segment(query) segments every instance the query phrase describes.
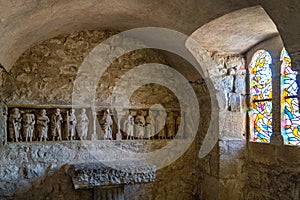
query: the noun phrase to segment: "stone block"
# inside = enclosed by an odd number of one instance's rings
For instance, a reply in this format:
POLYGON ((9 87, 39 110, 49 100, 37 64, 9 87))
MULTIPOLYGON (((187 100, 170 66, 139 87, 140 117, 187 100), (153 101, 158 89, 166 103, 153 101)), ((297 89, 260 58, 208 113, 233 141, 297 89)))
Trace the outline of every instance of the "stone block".
POLYGON ((215 54, 216 55, 212 55, 212 58, 215 63, 216 63, 216 67, 214 68, 225 68, 225 64, 226 60, 225 56, 223 56, 215 54))
POLYGON ((217 177, 209 176, 205 175, 204 178, 203 182, 205 183, 202 188, 203 188, 203 199, 220 199, 218 198, 219 192, 219 179, 217 177))
POLYGON ((216 95, 220 111, 221 110, 226 110, 228 107, 228 94, 220 91, 221 92, 217 92, 216 95))
POLYGON ((245 75, 247 73, 246 69, 240 69, 236 70, 236 75, 245 75))
POLYGON ((219 149, 220 155, 227 155, 228 153, 229 147, 228 146, 228 142, 229 141, 225 140, 220 139, 219 142, 219 149))
POLYGON ((249 165, 248 168, 249 168, 247 178, 248 178, 248 182, 249 186, 256 188, 261 188, 261 174, 259 170, 258 171, 257 166, 252 168, 251 167, 253 166, 249 165))
POLYGON ((245 199, 248 200, 263 200, 270 199, 270 195, 263 192, 259 190, 250 190, 252 191, 248 191, 245 199))
POLYGON ((236 138, 238 139, 231 139, 227 141, 228 143, 229 150, 229 154, 230 154, 235 157, 245 156, 244 155, 244 154, 246 150, 246 139, 242 139, 236 138))
POLYGON ((235 75, 236 73, 236 69, 235 68, 232 68, 228 69, 228 74, 231 75, 235 75))
POLYGON ((277 148, 273 145, 261 143, 249 142, 248 145, 248 159, 251 163, 252 162, 268 165, 272 165, 276 163, 276 154, 275 148, 277 148))
POLYGON ((218 115, 220 116, 219 121, 220 119, 219 123, 220 137, 239 138, 244 139, 245 131, 245 127, 246 123, 245 122, 246 118, 245 114, 239 112, 223 111, 218 115))
POLYGON ((152 165, 141 162, 135 161, 125 161, 119 162, 115 161, 115 162, 96 163, 92 163, 76 164, 70 166, 67 172, 72 179, 73 184, 75 189, 84 189, 97 187, 102 186, 109 186, 126 184, 143 183, 151 182, 155 180, 156 174, 156 166, 152 165))
POLYGON ((246 75, 244 74, 242 75, 236 75, 234 86, 235 88, 235 92, 241 94, 246 94, 246 75))
POLYGON ((289 146, 285 145, 286 146, 278 146, 277 149, 277 158, 284 163, 285 163, 289 165, 295 164, 299 165, 300 163, 300 149, 297 147, 293 146, 289 146))
POLYGON ((217 77, 226 75, 228 70, 225 68, 215 68, 208 70, 210 78, 211 77, 217 77))
POLYGON ((234 93, 230 93, 229 96, 229 101, 230 111, 236 112, 240 112, 241 111, 241 107, 242 103, 241 102, 241 98, 239 94, 234 93))
POLYGON ((212 77, 212 81, 215 88, 217 90, 225 92, 229 92, 233 90, 233 81, 234 79, 232 75, 228 75, 230 76, 218 77, 212 77))
POLYGON ((245 68, 245 61, 243 57, 235 56, 231 56, 233 57, 228 57, 228 58, 225 63, 226 67, 226 68, 230 68, 243 69, 245 68))
POLYGON ((222 156, 221 155, 220 160, 219 177, 222 178, 236 178, 241 171, 241 164, 239 163, 240 161, 239 159, 231 158, 227 156, 222 156))
POLYGON ((235 179, 222 179, 220 180, 219 189, 219 198, 217 199, 224 200, 236 200, 245 199, 244 196, 245 186, 245 182, 235 179))

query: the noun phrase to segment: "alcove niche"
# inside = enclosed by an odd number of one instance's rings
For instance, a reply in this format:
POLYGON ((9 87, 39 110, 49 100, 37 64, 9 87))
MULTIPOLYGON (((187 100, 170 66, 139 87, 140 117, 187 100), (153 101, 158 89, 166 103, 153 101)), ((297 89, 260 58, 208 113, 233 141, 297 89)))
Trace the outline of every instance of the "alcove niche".
MULTIPOLYGON (((198 154, 202 140, 208 128, 210 117, 210 97, 205 82, 192 66, 182 58, 172 53, 155 49, 141 49, 126 53, 115 59, 103 73, 95 87, 87 83, 79 85, 87 91, 83 95, 95 94, 94 110, 87 104, 80 104, 72 105, 72 96, 76 90, 74 86, 81 64, 89 55, 93 48, 118 32, 107 30, 83 30, 68 34, 56 36, 31 47, 21 55, 10 71, 1 70, 1 107, 3 115, 1 117, 1 136, 2 142, 1 153, 0 182, 1 188, 0 197, 43 199, 47 197, 53 199, 88 199, 106 193, 101 190, 93 191, 93 187, 81 188, 75 183, 76 167, 94 165, 104 162, 117 162, 122 164, 135 159, 137 153, 161 152, 158 160, 146 166, 137 161, 136 166, 147 169, 141 173, 141 181, 134 180, 137 176, 127 182, 121 182, 126 199, 192 199, 198 197, 201 192, 202 174, 203 166, 208 165, 209 159, 199 161, 198 154), (199 104, 200 114, 199 128, 196 137, 191 140, 191 144, 182 152, 173 152, 167 147, 171 143, 180 146, 185 143, 189 130, 189 125, 185 123, 184 108, 180 104, 175 94, 168 87, 155 83, 143 84, 133 92, 127 104, 113 105, 114 100, 111 94, 123 75, 136 67, 141 66, 145 68, 141 78, 151 79, 148 69, 144 64, 157 63, 169 66, 184 76, 196 95, 199 104), (130 112, 135 120, 140 110, 146 122, 151 106, 161 104, 153 108, 155 112, 165 111, 166 115, 173 114, 174 130, 177 131, 179 124, 183 125, 183 134, 175 137, 171 135, 167 125, 163 125, 165 134, 160 131, 150 137, 145 134, 140 138, 136 135, 128 139, 124 124, 130 112), (49 118, 47 141, 39 141, 36 122, 33 133, 33 141, 25 141, 24 116, 29 113, 35 115, 35 120, 44 108, 49 118), (89 121, 87 139, 83 141, 78 138, 78 128, 72 141, 68 140, 67 130, 70 125, 67 118, 71 108, 75 109, 75 117, 79 115, 84 107, 89 121), (22 119, 20 132, 23 139, 17 143, 10 133, 10 116, 13 112, 14 108, 18 108, 22 119), (62 116, 62 142, 52 138, 51 118, 58 107, 62 116), (103 116, 108 108, 112 119, 112 138, 105 141, 105 120, 103 116), (122 133, 119 139, 117 133, 122 133), (157 161, 162 166, 157 166, 157 161), (137 182, 149 182, 145 184, 137 182)), ((169 82, 180 89, 182 82, 176 80, 176 76, 171 76, 160 81, 169 82)), ((130 85, 131 81, 122 83, 122 88, 125 92, 130 85)), ((98 63, 105 63, 105 56, 111 52, 104 52, 98 63)), ((140 44, 138 40, 131 38, 127 45, 140 44)), ((156 131, 159 118, 153 123, 156 131)), ((167 72, 157 71, 157 77, 167 72)), ((109 47, 113 50, 124 51, 116 47, 109 47)), ((104 173, 109 177, 112 172, 108 170, 104 173)), ((112 195, 119 192, 110 190, 112 195)), ((130 162, 129 166, 133 166, 136 162, 130 162)))

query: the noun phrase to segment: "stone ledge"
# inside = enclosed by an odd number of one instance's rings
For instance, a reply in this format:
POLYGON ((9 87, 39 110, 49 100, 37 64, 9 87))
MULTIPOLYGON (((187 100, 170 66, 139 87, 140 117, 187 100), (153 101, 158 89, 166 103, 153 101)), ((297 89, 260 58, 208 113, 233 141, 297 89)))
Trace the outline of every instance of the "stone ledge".
POLYGON ((103 186, 107 187, 126 184, 145 183, 154 181, 156 177, 156 169, 155 165, 148 164, 144 162, 140 161, 132 161, 122 161, 122 163, 118 162, 119 161, 112 162, 86 163, 69 165, 69 168, 67 169, 67 173, 72 179, 73 184, 75 189, 85 189, 98 187, 103 186))

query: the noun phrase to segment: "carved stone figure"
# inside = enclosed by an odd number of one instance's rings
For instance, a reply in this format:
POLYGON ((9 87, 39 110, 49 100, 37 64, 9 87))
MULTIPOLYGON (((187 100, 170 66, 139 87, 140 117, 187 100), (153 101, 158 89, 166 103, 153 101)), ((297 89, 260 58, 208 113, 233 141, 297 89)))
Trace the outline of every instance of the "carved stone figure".
POLYGON ((102 118, 104 121, 104 131, 105 133, 104 138, 106 140, 112 140, 112 129, 113 121, 111 116, 110 113, 109 109, 107 109, 104 113, 103 118, 102 118))
POLYGON ((175 121, 174 114, 171 110, 168 114, 166 122, 167 131, 168 133, 168 137, 172 139, 175 137, 175 121))
POLYGON ((81 140, 86 140, 87 138, 88 128, 89 120, 86 114, 86 109, 83 108, 81 111, 80 115, 78 117, 78 135, 81 140))
POLYGON ((75 109, 71 109, 70 111, 70 115, 68 112, 67 115, 67 119, 68 135, 68 139, 73 140, 75 136, 76 131, 75 127, 76 129, 77 120, 75 114, 75 109))
POLYGON ((21 124, 22 118, 18 108, 13 108, 10 113, 9 120, 9 136, 12 142, 13 141, 19 142, 19 140, 22 140, 22 135, 21 137, 20 131, 22 126, 21 124))
POLYGON ((61 133, 61 124, 63 120, 63 119, 60 113, 60 109, 58 108, 56 108, 55 111, 56 112, 52 114, 51 119, 51 125, 52 135, 52 139, 54 142, 57 136, 57 140, 62 140, 61 133))
POLYGON ((124 124, 124 130, 126 131, 127 135, 127 140, 130 139, 134 139, 134 117, 130 114, 129 114, 127 119, 124 124))
POLYGON ((48 124, 50 120, 49 119, 47 115, 46 114, 46 110, 44 109, 42 109, 40 113, 37 117, 37 134, 41 142, 42 140, 46 141, 48 137, 48 124))
POLYGON ((178 133, 180 125, 181 121, 181 116, 179 115, 176 119, 176 130, 178 133))
POLYGON ((158 138, 161 139, 166 139, 167 134, 166 136, 165 124, 165 120, 166 116, 165 112, 161 111, 158 111, 158 114, 156 118, 156 123, 157 127, 156 129, 158 133, 158 138))
POLYGON ((143 139, 143 138, 145 134, 144 135, 145 130, 144 132, 144 127, 146 122, 144 117, 143 112, 142 110, 139 110, 137 116, 135 118, 136 130, 136 134, 139 139, 143 139))
POLYGON ((31 143, 32 141, 33 136, 35 121, 35 116, 34 114, 30 114, 28 113, 24 115, 23 120, 23 130, 26 140, 27 143, 28 139, 31 143))
POLYGON ((149 140, 155 135, 154 124, 154 120, 153 120, 151 115, 149 114, 146 118, 146 138, 150 139, 149 140))

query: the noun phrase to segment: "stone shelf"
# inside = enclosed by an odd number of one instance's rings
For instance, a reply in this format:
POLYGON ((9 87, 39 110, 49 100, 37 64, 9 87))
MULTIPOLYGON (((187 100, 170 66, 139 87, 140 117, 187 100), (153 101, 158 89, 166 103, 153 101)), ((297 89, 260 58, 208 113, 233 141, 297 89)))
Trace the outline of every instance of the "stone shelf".
POLYGON ((115 161, 115 162, 88 163, 76 164, 71 165, 67 172, 72 179, 73 184, 75 189, 85 189, 92 188, 100 186, 112 186, 126 184, 144 183, 153 182, 156 176, 156 167, 147 163, 139 161, 125 161, 119 162, 115 161))
POLYGON ((124 185, 127 184, 146 183, 155 181, 156 175, 156 166, 140 161, 135 161, 129 160, 120 162, 116 161, 112 162, 82 163, 83 164, 73 164, 68 168, 67 173, 71 178, 75 189, 91 189, 92 187, 94 193, 93 196, 95 200, 124 200, 124 185))

